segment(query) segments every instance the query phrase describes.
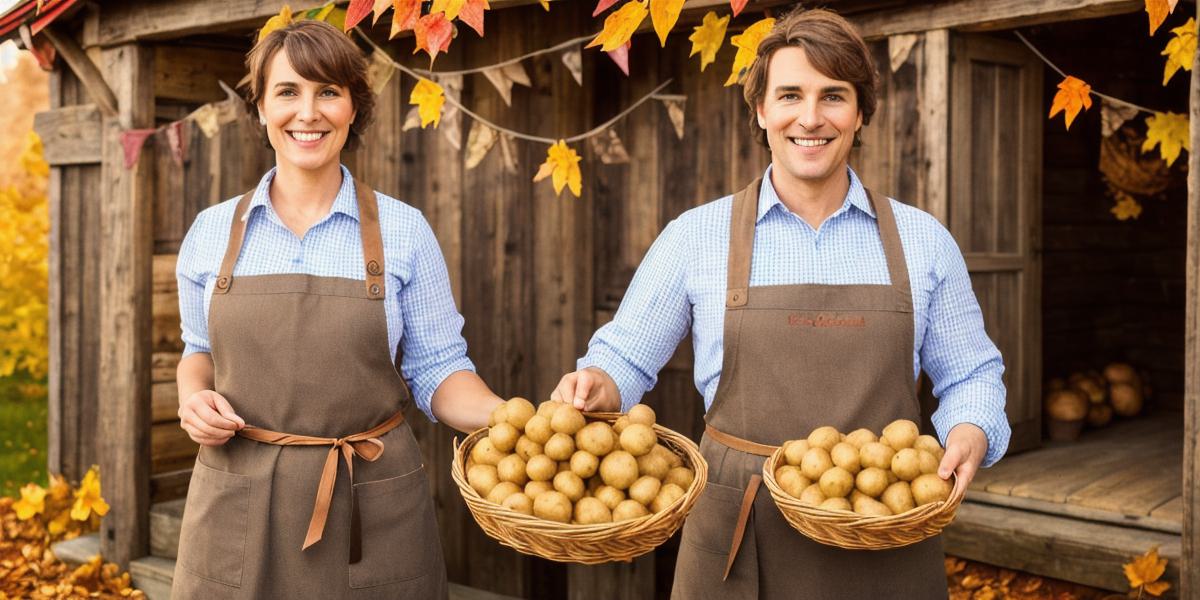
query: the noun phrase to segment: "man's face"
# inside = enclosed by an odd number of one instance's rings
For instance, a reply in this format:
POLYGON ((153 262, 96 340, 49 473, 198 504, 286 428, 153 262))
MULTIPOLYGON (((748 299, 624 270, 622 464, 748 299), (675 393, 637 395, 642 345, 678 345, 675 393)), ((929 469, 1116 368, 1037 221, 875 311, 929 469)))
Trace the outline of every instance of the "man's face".
POLYGON ((768 66, 766 94, 757 109, 759 125, 765 129, 776 174, 788 180, 818 184, 836 176, 844 176, 855 133, 863 125, 853 84, 825 76, 811 64, 802 48, 790 46, 775 51, 768 66))

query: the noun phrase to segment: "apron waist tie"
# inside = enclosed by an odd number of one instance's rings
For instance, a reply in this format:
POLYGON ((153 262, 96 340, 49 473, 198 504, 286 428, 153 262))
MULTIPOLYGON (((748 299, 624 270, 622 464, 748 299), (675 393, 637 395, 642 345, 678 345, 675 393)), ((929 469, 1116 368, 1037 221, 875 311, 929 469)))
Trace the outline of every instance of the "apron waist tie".
MULTIPOLYGON (((727 580, 741 545, 756 496, 762 482, 762 476, 756 473, 751 476, 744 494, 737 521, 733 534, 727 565, 722 580, 727 580)), ((705 430, 706 436, 721 444, 738 451, 760 456, 769 457, 776 451, 777 447, 751 441, 719 430, 710 425, 706 425, 705 430)))
POLYGON ((352 509, 349 564, 360 562, 362 553, 360 513, 353 485, 353 457, 357 456, 372 463, 381 456, 384 450, 384 443, 378 438, 404 422, 404 414, 399 411, 386 421, 366 431, 339 438, 331 438, 282 433, 251 426, 247 426, 237 434, 253 441, 276 445, 331 446, 322 470, 312 514, 302 549, 306 549, 321 540, 327 519, 337 475, 337 457, 340 452, 347 467, 351 488, 352 509))

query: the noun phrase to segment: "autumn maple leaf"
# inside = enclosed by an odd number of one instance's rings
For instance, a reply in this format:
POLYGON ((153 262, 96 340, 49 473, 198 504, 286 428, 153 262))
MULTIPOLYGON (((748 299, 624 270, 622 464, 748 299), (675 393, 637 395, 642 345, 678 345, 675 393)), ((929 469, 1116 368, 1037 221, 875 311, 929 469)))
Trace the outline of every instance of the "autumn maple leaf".
POLYGON ((1171 33, 1175 35, 1167 44, 1165 48, 1160 54, 1168 57, 1164 69, 1163 85, 1165 86, 1177 71, 1181 68, 1191 71, 1193 59, 1197 49, 1197 39, 1196 22, 1194 18, 1189 18, 1184 25, 1172 29, 1171 33))
POLYGON ((21 488, 20 493, 21 497, 12 504, 13 507, 19 520, 27 520, 44 511, 45 503, 46 490, 35 483, 29 483, 21 488))
POLYGON ((1121 194, 1115 205, 1109 211, 1119 220, 1124 221, 1130 219, 1137 219, 1140 215, 1143 209, 1140 203, 1135 199, 1127 194, 1121 194))
POLYGON ((443 88, 437 83, 427 79, 421 79, 416 85, 410 95, 409 103, 418 107, 418 111, 421 121, 421 128, 424 129, 429 123, 433 123, 436 129, 439 125, 445 98, 443 88))
POLYGON ((98 468, 93 466, 85 475, 75 495, 75 501, 70 512, 72 520, 83 521, 87 520, 92 513, 103 516, 108 512, 109 506, 101 496, 101 488, 98 468))
POLYGON ((595 17, 615 4, 618 0, 599 0, 596 7, 593 12, 592 16, 595 17))
POLYGON ((454 27, 446 17, 444 13, 437 12, 421 16, 413 28, 416 41, 414 54, 424 49, 430 56, 431 65, 436 58, 437 54, 448 50, 454 27))
POLYGON ((708 65, 715 61, 715 56, 724 40, 730 17, 729 15, 718 18, 715 12, 709 11, 704 17, 701 25, 695 27, 693 32, 688 38, 693 44, 689 57, 700 52, 701 70, 703 72, 708 65))
POLYGON ((767 17, 753 24, 741 34, 732 37, 730 43, 738 49, 733 62, 731 73, 724 85, 730 86, 741 81, 745 73, 753 63, 757 55, 757 49, 762 40, 771 30, 776 19, 767 17))
POLYGON ((467 0, 433 0, 429 13, 432 14, 438 12, 444 13, 447 20, 452 20, 456 18, 467 0))
POLYGON ((352 0, 346 10, 346 16, 343 30, 347 31, 355 26, 371 13, 374 7, 374 0, 352 0))
POLYGON ((560 140, 549 148, 546 161, 541 165, 538 172, 533 179, 534 183, 551 176, 556 194, 560 194, 564 186, 569 186, 571 193, 577 198, 581 196, 581 186, 582 178, 579 163, 581 158, 574 150, 567 146, 564 140, 560 140))
POLYGON ((484 12, 490 8, 487 0, 467 0, 459 13, 459 20, 471 27, 480 37, 484 37, 484 12))
POLYGON ((612 51, 627 43, 648 14, 648 9, 639 2, 632 1, 627 3, 606 18, 602 31, 585 47, 589 48, 598 45, 602 45, 601 49, 606 52, 612 51))
POLYGON ((1147 137, 1140 150, 1144 153, 1153 149, 1155 145, 1159 145, 1160 154, 1170 167, 1177 158, 1182 148, 1191 152, 1188 115, 1168 112, 1166 113, 1156 113, 1146 119, 1147 129, 1147 137))
POLYGON ((408 30, 414 29, 420 17, 421 0, 394 0, 394 11, 391 29, 389 39, 394 38, 402 32, 408 30))
POLYGON ((1136 557, 1129 563, 1123 564, 1124 572, 1132 589, 1141 589, 1154 596, 1159 596, 1170 587, 1168 582, 1158 581, 1164 573, 1168 560, 1159 557, 1157 545, 1142 555, 1136 557))
POLYGON ((661 46, 665 48, 665 43, 669 33, 675 25, 679 17, 684 1, 685 0, 650 0, 650 14, 655 31, 659 38, 661 46))
POLYGON ((269 18, 259 32, 257 41, 260 41, 272 32, 285 26, 293 22, 293 18, 292 11, 288 5, 284 5, 281 9, 279 13, 269 18))
POLYGON ((1145 0, 1145 10, 1148 14, 1149 22, 1149 34, 1152 36, 1165 20, 1168 15, 1174 10, 1178 0, 1145 0))
POLYGON ((1053 118, 1059 111, 1065 111, 1065 122, 1067 130, 1080 111, 1091 107, 1092 101, 1090 97, 1091 87, 1081 80, 1072 76, 1068 76, 1057 85, 1059 90, 1055 95, 1048 118, 1053 118))
POLYGON ((734 16, 737 17, 744 8, 748 2, 748 0, 730 0, 731 8, 734 16))

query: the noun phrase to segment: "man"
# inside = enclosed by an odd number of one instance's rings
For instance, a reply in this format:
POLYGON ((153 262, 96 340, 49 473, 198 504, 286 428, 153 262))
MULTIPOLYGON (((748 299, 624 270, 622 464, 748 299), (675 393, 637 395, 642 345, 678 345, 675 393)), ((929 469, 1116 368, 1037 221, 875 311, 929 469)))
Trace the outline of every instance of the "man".
POLYGON ((986 333, 962 255, 947 230, 925 212, 867 191, 847 162, 858 133, 875 111, 877 74, 864 42, 846 21, 830 11, 808 9, 781 18, 762 42, 746 78, 744 94, 758 138, 771 149, 772 162, 761 179, 740 193, 689 210, 667 226, 642 262, 614 320, 597 331, 576 371, 563 377, 551 397, 588 410, 629 410, 656 381, 656 375, 691 328, 695 353, 695 383, 705 398, 707 428, 700 447, 710 467, 709 483, 685 523, 673 593, 675 598, 946 598, 941 537, 887 551, 849 551, 819 544, 790 529, 767 493, 758 493, 763 455, 786 440, 804 437, 817 426, 832 425, 845 432, 862 426, 877 432, 894 419, 920 420, 914 382, 922 367, 930 375, 940 405, 931 418, 946 451, 937 474, 965 487, 980 465, 991 465, 1003 455, 1009 439, 1001 356, 986 333))

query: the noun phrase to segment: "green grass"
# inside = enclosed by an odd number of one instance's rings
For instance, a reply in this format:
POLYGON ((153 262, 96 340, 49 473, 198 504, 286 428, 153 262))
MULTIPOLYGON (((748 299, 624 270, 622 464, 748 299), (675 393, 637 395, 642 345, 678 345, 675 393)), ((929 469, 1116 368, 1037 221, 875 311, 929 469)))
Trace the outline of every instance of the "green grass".
POLYGON ((45 394, 45 380, 37 381, 24 374, 19 374, 11 377, 0 378, 0 495, 19 496, 19 488, 30 481, 45 485, 48 481, 46 470, 47 426, 47 398, 45 394))

